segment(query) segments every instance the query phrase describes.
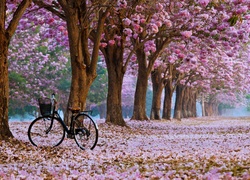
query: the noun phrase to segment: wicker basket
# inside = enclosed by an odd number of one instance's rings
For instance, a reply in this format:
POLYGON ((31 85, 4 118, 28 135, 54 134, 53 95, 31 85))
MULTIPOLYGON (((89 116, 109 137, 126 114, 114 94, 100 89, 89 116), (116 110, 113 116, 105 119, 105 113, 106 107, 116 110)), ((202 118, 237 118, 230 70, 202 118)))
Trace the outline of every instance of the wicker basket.
POLYGON ((52 103, 50 98, 40 98, 38 99, 40 111, 42 116, 51 115, 52 103))

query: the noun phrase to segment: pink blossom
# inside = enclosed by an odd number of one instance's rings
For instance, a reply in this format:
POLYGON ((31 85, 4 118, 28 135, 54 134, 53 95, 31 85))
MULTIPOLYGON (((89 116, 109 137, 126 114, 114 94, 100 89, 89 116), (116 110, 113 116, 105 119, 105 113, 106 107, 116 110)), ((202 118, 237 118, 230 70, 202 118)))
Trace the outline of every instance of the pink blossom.
POLYGON ((59 26, 58 29, 60 31, 64 31, 66 29, 62 26, 59 26))
POLYGON ((107 46, 107 43, 100 43, 100 45, 103 49, 104 48, 107 46))
POLYGON ((134 16, 132 19, 133 23, 135 24, 139 24, 140 22, 140 17, 138 16, 134 16))
POLYGON ((140 18, 140 23, 144 24, 146 21, 145 17, 144 19, 143 17, 141 20, 140 18))
POLYGON ((178 54, 181 52, 179 49, 175 49, 174 51, 177 55, 178 54))
POLYGON ((149 32, 153 33, 157 33, 159 30, 156 24, 150 24, 149 27, 149 32))
MULTIPOLYGON (((182 80, 181 79, 180 84, 184 85, 186 81, 187 80, 182 80)), ((181 72, 181 71, 180 70, 180 72, 181 72)))
POLYGON ((186 56, 184 54, 180 53, 179 55, 178 53, 178 58, 182 59, 186 56))
POLYGON ((161 3, 157 3, 159 4, 156 4, 156 9, 158 10, 162 10, 163 9, 163 5, 161 3))
POLYGON ((138 12, 142 12, 144 8, 141 6, 137 5, 136 8, 137 13, 138 12))
POLYGON ((168 58, 169 63, 173 64, 175 62, 175 58, 171 57, 168 58))
POLYGON ((140 25, 139 24, 135 24, 134 22, 133 27, 135 31, 139 31, 140 27, 140 25))
POLYGON ((185 31, 181 32, 182 33, 180 34, 186 38, 190 38, 192 35, 192 31, 185 31))
POLYGON ((249 15, 245 15, 244 18, 248 20, 250 20, 250 15, 248 14, 249 15))
POLYGON ((248 8, 247 6, 243 6, 241 7, 238 9, 237 9, 236 13, 239 14, 243 14, 247 12, 248 8))
POLYGON ((171 26, 172 28, 172 22, 169 20, 165 20, 164 23, 166 26, 170 28, 171 26))
POLYGON ((135 39, 137 39, 138 38, 138 34, 134 34, 133 37, 135 39))
POLYGON ((206 7, 208 5, 209 1, 210 0, 198 0, 198 2, 201 6, 206 7))
POLYGON ((131 59, 132 62, 135 62, 137 60, 136 56, 132 56, 131 59))
POLYGON ((155 24, 159 27, 163 26, 162 25, 162 22, 161 21, 157 21, 155 24))
POLYGON ((113 46, 115 44, 115 40, 109 40, 108 44, 111 46, 113 46))
POLYGON ((49 23, 47 24, 49 24, 53 23, 55 19, 53 18, 49 18, 47 22, 49 23))
POLYGON ((129 18, 125 18, 124 20, 123 18, 123 22, 125 26, 129 26, 131 24, 131 20, 129 18))
POLYGON ((117 4, 118 6, 118 7, 122 8, 126 8, 127 6, 127 1, 125 0, 119 0, 117 4))
POLYGON ((123 31, 123 33, 127 35, 128 36, 132 36, 132 30, 128 28, 125 28, 123 31))
POLYGON ((115 38, 117 40, 121 40, 121 36, 115 35, 114 39, 115 38))
POLYGON ((190 16, 190 15, 189 11, 185 10, 181 11, 180 10, 179 16, 183 17, 187 17, 186 18, 190 16))

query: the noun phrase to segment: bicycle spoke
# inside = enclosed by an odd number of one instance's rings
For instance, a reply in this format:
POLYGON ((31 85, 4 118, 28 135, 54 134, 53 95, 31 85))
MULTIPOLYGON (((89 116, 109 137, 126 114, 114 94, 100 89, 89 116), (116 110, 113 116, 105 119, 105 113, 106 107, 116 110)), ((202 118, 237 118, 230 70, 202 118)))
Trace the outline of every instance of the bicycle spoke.
POLYGON ((96 125, 94 121, 87 115, 81 115, 75 120, 74 121, 74 128, 75 140, 78 145, 81 149, 92 149, 96 146, 98 139, 98 130, 96 125))
POLYGON ((35 119, 31 124, 28 131, 28 133, 29 139, 32 144, 36 146, 53 146, 51 147, 57 146, 63 141, 65 134, 65 132, 62 125, 59 120, 55 119, 52 122, 50 117, 42 117, 35 119))

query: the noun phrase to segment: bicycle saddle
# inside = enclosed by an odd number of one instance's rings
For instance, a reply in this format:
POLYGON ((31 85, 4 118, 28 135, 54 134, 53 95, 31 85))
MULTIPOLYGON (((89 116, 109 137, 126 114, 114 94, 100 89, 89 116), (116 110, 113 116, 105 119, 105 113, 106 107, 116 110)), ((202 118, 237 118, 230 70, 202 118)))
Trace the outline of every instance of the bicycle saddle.
POLYGON ((80 107, 75 108, 74 106, 74 108, 72 107, 67 108, 73 113, 77 113, 80 112, 80 107))

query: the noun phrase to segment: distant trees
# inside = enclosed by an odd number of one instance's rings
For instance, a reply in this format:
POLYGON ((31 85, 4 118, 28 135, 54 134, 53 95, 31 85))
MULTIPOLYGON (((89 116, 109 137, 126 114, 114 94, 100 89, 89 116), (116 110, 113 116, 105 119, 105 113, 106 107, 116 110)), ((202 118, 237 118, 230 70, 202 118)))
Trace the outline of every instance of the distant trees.
MULTIPOLYGON (((28 25, 21 19, 19 27, 12 39, 9 49, 9 68, 10 88, 11 108, 19 109, 19 112, 31 106, 37 106, 37 98, 43 96, 50 96, 53 92, 59 95, 61 104, 67 104, 66 100, 69 94, 70 80, 71 76, 70 75, 69 53, 67 47, 60 45, 48 37, 44 37, 47 31, 44 25, 35 26, 31 23, 28 25), (14 104, 18 104, 18 107, 15 108, 14 104)), ((34 108, 29 108, 28 113, 35 115, 34 108)), ((59 106, 65 111, 66 107, 59 106)))
POLYGON ((246 95, 247 103, 247 110, 250 111, 250 94, 248 94, 246 95))

